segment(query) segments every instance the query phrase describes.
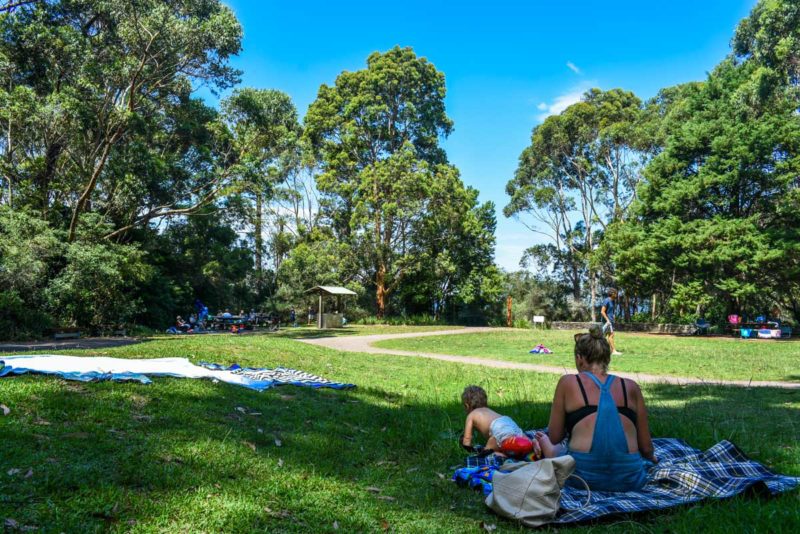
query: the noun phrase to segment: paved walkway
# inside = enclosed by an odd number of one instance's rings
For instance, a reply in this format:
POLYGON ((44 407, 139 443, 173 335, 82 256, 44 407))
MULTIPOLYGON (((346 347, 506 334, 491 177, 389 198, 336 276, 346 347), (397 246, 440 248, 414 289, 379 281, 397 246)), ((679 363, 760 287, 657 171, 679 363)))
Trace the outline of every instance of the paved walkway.
MULTIPOLYGON (((356 336, 328 337, 297 340, 306 343, 343 351, 433 359, 500 369, 511 369, 556 374, 574 373, 574 368, 557 367, 535 364, 521 363, 474 357, 406 351, 374 347, 373 344, 385 340, 447 335, 457 335, 492 331, 497 332, 497 328, 477 327, 454 330, 409 333, 356 336)), ((655 383, 681 385, 720 385, 744 387, 771 387, 787 389, 800 389, 800 383, 784 382, 704 379, 621 372, 613 372, 618 376, 632 379, 641 383, 655 383)))
POLYGON ((19 342, 10 342, 0 343, 0 352, 6 353, 30 351, 53 351, 79 349, 97 349, 119 347, 139 343, 142 341, 136 338, 121 337, 117 338, 85 338, 41 341, 19 342))

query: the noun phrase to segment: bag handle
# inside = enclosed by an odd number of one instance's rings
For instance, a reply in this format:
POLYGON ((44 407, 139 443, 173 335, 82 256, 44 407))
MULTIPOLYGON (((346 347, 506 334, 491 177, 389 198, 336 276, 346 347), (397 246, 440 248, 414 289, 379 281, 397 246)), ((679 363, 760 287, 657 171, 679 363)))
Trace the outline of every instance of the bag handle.
POLYGON ((584 508, 590 504, 591 498, 591 490, 588 484, 583 478, 579 476, 574 474, 570 474, 567 478, 568 479, 572 477, 576 478, 582 482, 586 489, 587 493, 587 498, 586 502, 582 505, 581 509, 584 508))

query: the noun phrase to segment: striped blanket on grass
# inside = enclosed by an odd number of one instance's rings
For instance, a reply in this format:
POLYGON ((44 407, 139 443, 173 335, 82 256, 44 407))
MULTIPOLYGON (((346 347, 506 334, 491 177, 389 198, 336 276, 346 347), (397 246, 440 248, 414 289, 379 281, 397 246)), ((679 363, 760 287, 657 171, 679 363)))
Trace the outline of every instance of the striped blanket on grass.
MULTIPOLYGON (((800 478, 775 474, 759 463, 750 459, 730 441, 722 441, 705 451, 694 449, 682 440, 673 438, 654 438, 653 443, 660 463, 649 470, 647 484, 640 491, 626 492, 592 492, 590 502, 586 507, 587 491, 566 487, 562 491, 560 510, 553 523, 570 523, 598 518, 606 515, 657 510, 695 502, 708 498, 727 498, 749 491, 770 495, 792 490, 800 485, 800 478)), ((466 466, 456 470, 453 480, 460 484, 481 490, 485 494, 491 493, 491 475, 501 467, 504 459, 493 455, 482 457, 476 455, 467 458, 466 466)))

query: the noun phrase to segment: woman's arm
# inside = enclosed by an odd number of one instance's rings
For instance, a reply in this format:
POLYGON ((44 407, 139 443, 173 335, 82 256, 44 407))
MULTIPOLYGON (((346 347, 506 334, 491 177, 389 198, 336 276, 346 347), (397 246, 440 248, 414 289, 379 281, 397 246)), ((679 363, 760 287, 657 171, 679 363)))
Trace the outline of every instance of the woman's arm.
POLYGON ((559 381, 556 388, 551 409, 550 418, 548 428, 548 435, 551 442, 555 444, 561 442, 565 436, 565 400, 567 387, 566 382, 573 375, 563 375, 559 381))
POLYGON ((654 449, 650 432, 647 410, 645 406, 644 399, 638 384, 631 380, 627 381, 631 386, 631 393, 637 404, 637 442, 640 453, 644 458, 656 463, 658 461, 654 454, 654 449))

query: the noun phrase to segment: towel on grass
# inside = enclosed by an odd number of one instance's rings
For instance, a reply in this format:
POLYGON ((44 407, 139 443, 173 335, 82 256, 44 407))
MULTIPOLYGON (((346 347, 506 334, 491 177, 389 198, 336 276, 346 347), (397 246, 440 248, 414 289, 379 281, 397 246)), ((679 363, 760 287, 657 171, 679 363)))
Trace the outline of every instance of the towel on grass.
POLYGON ((199 362, 199 365, 212 370, 217 370, 228 371, 238 375, 243 376, 255 381, 262 382, 269 382, 273 385, 291 385, 318 388, 347 389, 354 388, 356 385, 345 383, 337 383, 316 375, 307 372, 289 368, 282 367, 270 368, 253 368, 249 367, 243 368, 237 364, 225 367, 219 364, 204 362, 199 362))
MULTIPOLYGON (((565 486, 562 492, 559 512, 553 523, 569 523, 594 519, 610 514, 639 512, 662 509, 696 502, 706 498, 728 498, 748 491, 755 491, 773 495, 794 489, 800 485, 800 478, 775 474, 759 463, 749 458, 730 441, 722 441, 704 452, 691 447, 683 440, 672 438, 654 438, 653 442, 659 463, 648 471, 648 483, 640 491, 624 492, 591 492, 591 502, 586 506, 587 491, 565 486)), ((469 456, 465 466, 456 470, 453 480, 461 484, 481 490, 485 495, 491 492, 491 474, 501 467, 504 459, 492 455, 485 457, 469 456)))
POLYGON ((537 346, 528 353, 535 354, 552 354, 552 350, 551 350, 542 344, 538 344, 537 346))
POLYGON ((300 371, 286 368, 266 369, 242 368, 237 365, 226 367, 215 364, 195 365, 185 358, 126 359, 105 357, 87 357, 52 355, 35 355, 31 356, 0 356, 0 377, 30 373, 55 375, 65 379, 85 382, 106 380, 119 381, 133 381, 145 384, 151 383, 150 376, 162 376, 184 378, 204 378, 217 380, 259 391, 263 391, 275 385, 287 384, 316 387, 329 387, 337 389, 356 387, 351 384, 340 384, 300 371))

